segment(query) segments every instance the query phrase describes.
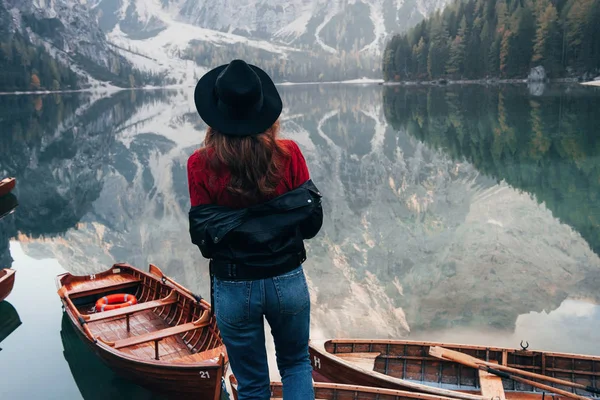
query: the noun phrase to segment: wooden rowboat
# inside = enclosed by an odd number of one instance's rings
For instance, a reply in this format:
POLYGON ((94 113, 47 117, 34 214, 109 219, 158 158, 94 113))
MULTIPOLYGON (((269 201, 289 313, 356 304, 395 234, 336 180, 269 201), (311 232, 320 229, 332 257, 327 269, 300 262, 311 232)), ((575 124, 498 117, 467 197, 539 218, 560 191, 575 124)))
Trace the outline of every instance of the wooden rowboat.
MULTIPOLYGON (((564 398, 563 396, 541 391, 530 385, 510 379, 498 377, 477 369, 468 367, 453 361, 440 359, 430 355, 430 348, 439 346, 497 364, 581 384, 588 386, 596 390, 600 389, 600 357, 495 347, 395 340, 364 340, 338 339, 340 340, 311 341, 309 349, 313 371, 313 379, 318 382, 335 382, 403 390, 420 391, 425 387, 435 390, 452 390, 456 394, 448 397, 476 396, 488 398, 487 394, 494 391, 503 392, 501 398, 518 399, 564 398)), ((591 398, 600 396, 579 389, 553 384, 548 385, 591 398)))
MULTIPOLYGON (((409 400, 417 399, 428 400, 455 400, 450 398, 435 395, 397 390, 332 383, 314 383, 315 399, 320 400, 409 400)), ((271 382, 271 400, 281 400, 283 397, 283 387, 281 382, 271 382)), ((237 383, 234 375, 230 375, 230 381, 234 399, 238 400, 237 383)))
POLYGON ((3 301, 11 292, 14 286, 15 279, 15 275, 16 271, 13 269, 7 268, 0 270, 0 301, 3 301))
POLYGON ((150 265, 150 274, 126 264, 116 264, 105 272, 84 276, 74 276, 68 273, 57 276, 58 293, 63 303, 66 313, 80 338, 110 367, 119 375, 153 391, 174 398, 188 398, 216 400, 221 396, 221 383, 228 361, 225 349, 214 317, 210 311, 210 304, 164 275, 157 267, 150 265), (133 295, 137 298, 137 304, 108 311, 95 312, 95 302, 107 295, 118 293, 133 295))
POLYGON ((0 197, 6 195, 11 192, 14 188, 16 184, 16 179, 14 178, 5 178, 0 181, 0 197))
MULTIPOLYGON (((16 330, 22 323, 18 314, 14 306, 7 301, 2 301, 0 304, 0 343, 4 340, 16 330)), ((0 351, 2 350, 0 347, 0 351)))

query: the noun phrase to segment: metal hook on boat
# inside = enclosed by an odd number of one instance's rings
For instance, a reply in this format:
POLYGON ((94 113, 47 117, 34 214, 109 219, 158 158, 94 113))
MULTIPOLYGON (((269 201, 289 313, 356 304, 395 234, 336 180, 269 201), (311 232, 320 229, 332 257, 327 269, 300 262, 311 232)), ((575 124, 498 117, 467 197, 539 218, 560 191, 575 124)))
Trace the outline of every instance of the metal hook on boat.
POLYGON ((523 342, 522 340, 520 343, 520 345, 523 351, 527 350, 529 346, 529 345, 528 341, 525 342, 526 344, 524 347, 523 342))

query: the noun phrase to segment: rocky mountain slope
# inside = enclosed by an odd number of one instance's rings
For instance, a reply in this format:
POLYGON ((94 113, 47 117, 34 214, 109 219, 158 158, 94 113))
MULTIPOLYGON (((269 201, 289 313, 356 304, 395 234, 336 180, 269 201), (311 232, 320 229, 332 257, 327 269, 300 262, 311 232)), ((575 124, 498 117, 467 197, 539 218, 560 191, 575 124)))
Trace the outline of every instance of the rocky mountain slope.
MULTIPOLYGON (((284 2, 266 0, 220 1, 162 0, 0 0, 0 20, 4 24, 0 32, 9 36, 19 33, 34 47, 40 46, 55 60, 77 72, 84 86, 97 86, 106 81, 124 87, 172 83, 191 84, 209 68, 228 62, 234 58, 243 58, 264 68, 278 81, 320 81, 345 80, 366 77, 379 79, 381 75, 380 61, 382 49, 389 35, 413 26, 427 15, 445 5, 450 0, 291 0, 284 2)), ((41 82, 44 88, 66 88, 67 84, 56 85, 51 78, 49 83, 41 82)))
MULTIPOLYGON (((181 59, 193 59, 200 65, 208 68, 240 56, 270 68, 271 73, 281 72, 280 80, 316 80, 349 79, 365 76, 380 78, 380 54, 388 35, 412 26, 430 13, 446 4, 448 0, 290 0, 284 2, 269 0, 220 1, 159 0, 92 0, 90 4, 101 28, 107 32, 111 41, 123 49, 123 54, 131 60, 154 71, 169 67, 182 71, 181 59), (328 69, 343 69, 343 74, 336 74, 328 69)), ((188 69, 177 78, 190 79, 193 72, 188 69)))
POLYGON ((101 28, 108 32, 118 29, 135 41, 157 36, 162 32, 171 29, 173 24, 179 22, 211 30, 236 34, 241 36, 289 45, 324 50, 328 52, 367 50, 380 52, 387 33, 398 31, 415 24, 428 14, 446 4, 445 0, 291 0, 284 1, 264 0, 218 1, 162 0, 92 0, 91 6, 96 11, 101 28))
MULTIPOLYGON (((109 44, 104 33, 97 24, 86 3, 76 0, 0 0, 0 20, 2 24, 0 41, 4 58, 12 61, 16 51, 25 69, 33 62, 32 58, 49 55, 55 62, 77 73, 79 87, 96 86, 110 84, 123 87, 139 86, 149 84, 161 84, 169 82, 157 73, 142 73, 136 70, 132 64, 116 51, 113 45, 109 44), (18 40, 32 47, 25 51, 22 44, 12 46, 14 40, 18 40), (23 54, 37 48, 40 54, 23 54), (11 45, 14 49, 10 50, 11 45)), ((54 74, 58 66, 46 64, 37 65, 37 71, 30 71, 31 75, 42 76, 44 71, 38 71, 44 69, 53 69, 54 74)), ((50 83, 41 82, 46 89, 51 89, 50 83)), ((32 86, 39 86, 38 82, 32 86)))

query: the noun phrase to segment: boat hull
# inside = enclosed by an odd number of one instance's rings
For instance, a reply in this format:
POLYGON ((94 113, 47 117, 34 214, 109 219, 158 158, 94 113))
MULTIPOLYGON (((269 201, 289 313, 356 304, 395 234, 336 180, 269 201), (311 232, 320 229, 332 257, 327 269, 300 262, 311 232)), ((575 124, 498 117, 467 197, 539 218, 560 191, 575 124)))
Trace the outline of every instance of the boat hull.
MULTIPOLYGON (((429 355, 428 351, 430 346, 440 346, 476 357, 532 372, 540 373, 562 379, 593 386, 600 384, 600 357, 478 346, 448 344, 435 342, 397 341, 381 340, 341 340, 310 343, 309 350, 313 372, 313 379, 318 382, 332 382, 406 390, 396 379, 401 379, 447 389, 457 390, 464 393, 478 394, 480 390, 479 385, 478 370, 447 361, 442 361, 429 355), (373 359, 372 368, 361 368, 335 355, 351 353, 382 354, 373 359)), ((507 379, 502 379, 507 399, 541 399, 544 395, 530 386, 507 379)), ((578 394, 594 397, 587 392, 577 390, 578 394)))
MULTIPOLYGON (((211 349, 210 358, 201 361, 157 360, 150 355, 146 358, 122 352, 109 344, 100 340, 94 340, 85 329, 88 325, 81 325, 79 317, 67 300, 61 297, 66 315, 80 340, 107 366, 117 375, 164 397, 176 399, 199 399, 216 400, 220 399, 222 387, 221 382, 226 370, 227 361, 225 347, 221 344, 211 349)), ((219 334, 215 324, 211 324, 206 328, 217 338, 219 334)), ((61 281, 65 275, 57 277, 57 287, 62 288, 61 281)), ((99 296, 102 288, 100 284, 94 291, 99 296)), ((94 277, 96 282, 102 278, 102 274, 98 274, 94 277)), ((148 278, 150 275, 135 270, 148 278)), ((118 319, 123 325, 124 319, 118 319)), ((110 320, 106 323, 110 324, 114 320, 110 320)))
POLYGON ((12 269, 3 269, 0 273, 5 273, 5 275, 0 277, 0 301, 2 301, 9 296, 13 289, 15 281, 15 275, 16 271, 12 269))
POLYGON ((1 181, 0 182, 0 197, 4 196, 11 192, 15 187, 17 181, 13 178, 8 178, 1 181))

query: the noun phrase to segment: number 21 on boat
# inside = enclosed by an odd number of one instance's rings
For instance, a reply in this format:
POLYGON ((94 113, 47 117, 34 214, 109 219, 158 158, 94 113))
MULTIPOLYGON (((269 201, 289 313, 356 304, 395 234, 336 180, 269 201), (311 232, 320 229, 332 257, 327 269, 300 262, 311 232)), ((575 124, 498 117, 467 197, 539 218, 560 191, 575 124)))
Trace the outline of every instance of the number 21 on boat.
POLYGON ((199 372, 200 378, 206 379, 209 379, 210 377, 209 372, 207 371, 201 371, 199 372))

